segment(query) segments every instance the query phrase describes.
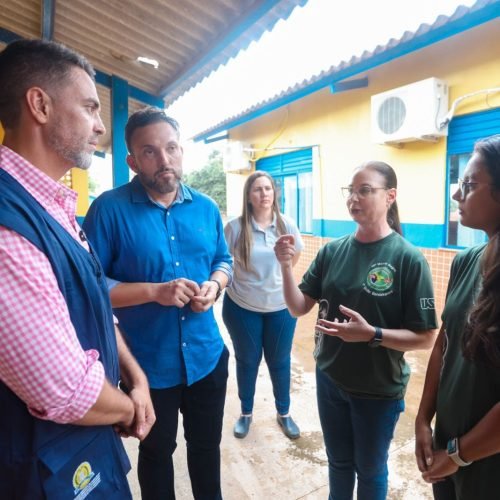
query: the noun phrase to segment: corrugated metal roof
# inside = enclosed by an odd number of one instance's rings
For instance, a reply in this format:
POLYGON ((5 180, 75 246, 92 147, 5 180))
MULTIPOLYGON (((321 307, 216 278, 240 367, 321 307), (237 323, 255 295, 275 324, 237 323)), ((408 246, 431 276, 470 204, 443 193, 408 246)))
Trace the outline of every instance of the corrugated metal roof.
MULTIPOLYGON (((54 40, 61 42, 85 55, 96 68, 106 73, 118 75, 133 85, 153 95, 165 97, 170 103, 201 80, 207 75, 273 27, 278 20, 288 17, 295 6, 305 4, 307 0, 148 0, 139 2, 135 0, 54 0, 55 6, 54 27, 54 40), (136 62, 137 56, 144 56, 159 61, 159 69, 136 62), (165 88, 169 94, 164 95, 165 88)), ((27 38, 41 37, 41 22, 42 0, 3 0, 0 12, 0 27, 27 38)))
MULTIPOLYGON (((97 70, 109 75, 115 75, 128 81, 130 85, 155 96, 161 96, 168 105, 248 45, 274 26, 281 19, 286 19, 297 5, 303 6, 308 0, 142 0, 53 0, 55 7, 53 39, 66 45, 85 55, 97 70), (138 55, 159 61, 159 69, 137 62, 138 55)), ((0 17, 0 50, 11 33, 26 38, 39 38, 42 33, 42 16, 43 0, 1 0, 0 17)), ((98 86, 103 108, 103 121, 110 131, 109 90, 102 86, 98 86)), ((132 102, 128 111, 133 111, 138 107, 132 102)), ((109 144, 109 139, 104 138, 104 145, 109 144)))
POLYGON ((500 16, 500 0, 479 0, 471 7, 459 6, 451 16, 440 15, 433 24, 421 24, 415 32, 406 31, 399 39, 391 39, 384 45, 379 45, 371 51, 366 50, 360 56, 353 56, 349 59, 322 71, 318 74, 302 81, 265 100, 260 102, 241 112, 226 119, 198 134, 194 137, 194 141, 199 141, 235 127, 330 85, 362 73, 391 60, 427 46, 483 23, 490 21, 500 16))

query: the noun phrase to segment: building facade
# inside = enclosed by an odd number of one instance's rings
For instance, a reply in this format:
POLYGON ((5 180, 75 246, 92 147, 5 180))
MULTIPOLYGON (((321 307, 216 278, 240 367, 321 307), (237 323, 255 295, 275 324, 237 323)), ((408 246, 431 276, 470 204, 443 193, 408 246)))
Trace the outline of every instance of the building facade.
MULTIPOLYGON (((496 8, 487 20, 467 27, 467 16, 475 13, 473 8, 462 17, 462 27, 452 35, 438 30, 455 24, 451 17, 428 29, 431 41, 433 31, 443 33, 426 45, 398 55, 378 64, 376 57, 395 48, 390 45, 360 58, 356 63, 365 69, 352 74, 350 79, 309 92, 304 90, 315 83, 314 78, 300 89, 290 89, 288 103, 277 98, 275 109, 268 101, 260 111, 258 105, 248 112, 219 126, 228 130, 229 142, 239 143, 251 154, 250 169, 231 171, 231 165, 227 174, 228 216, 241 214, 242 185, 247 176, 255 169, 265 170, 273 176, 280 188, 282 209, 296 220, 306 242, 306 248, 297 273, 302 274, 324 241, 350 233, 354 228, 341 193, 341 187, 348 185, 353 169, 367 160, 383 160, 394 168, 398 177, 398 203, 405 237, 422 249, 432 269, 437 299, 436 308, 441 312, 448 280, 450 263, 458 249, 484 241, 484 234, 459 226, 456 203, 451 199, 476 140, 500 132, 500 9, 499 2, 488 2, 496 8), (432 130, 405 142, 407 138, 380 145, 380 133, 375 137, 376 119, 371 97, 390 90, 395 97, 401 96, 401 88, 433 77, 442 83, 447 96, 441 98, 439 114, 417 91, 403 95, 424 115, 411 111, 410 102, 401 119, 407 122, 427 120, 436 121, 448 113, 449 124, 434 135, 432 130)), ((345 71, 345 66, 331 70, 333 82, 339 72, 345 71)), ((404 38, 395 44, 401 48, 404 38)))

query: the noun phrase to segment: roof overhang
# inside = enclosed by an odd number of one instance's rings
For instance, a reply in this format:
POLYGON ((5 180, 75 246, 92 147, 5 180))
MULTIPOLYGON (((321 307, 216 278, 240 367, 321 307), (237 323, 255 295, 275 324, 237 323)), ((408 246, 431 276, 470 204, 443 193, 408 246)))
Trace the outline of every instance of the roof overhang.
POLYGON ((359 57, 353 57, 348 61, 343 62, 270 98, 257 104, 237 115, 229 118, 193 137, 194 141, 212 142, 213 137, 273 111, 329 86, 333 86, 354 77, 365 76, 368 71, 396 59, 429 46, 500 17, 500 2, 496 0, 480 0, 470 8, 459 7, 452 16, 439 16, 432 25, 422 24, 418 30, 412 33, 407 32, 398 40, 391 39, 386 45, 377 47, 372 51, 366 51, 359 57))
MULTIPOLYGON (((308 0, 146 0, 139 2, 132 0, 111 0, 104 2, 100 0, 3 0, 0 12, 0 51, 6 43, 21 38, 45 38, 61 42, 87 57, 97 71, 96 79, 103 108, 103 120, 109 131, 111 126, 108 101, 114 78, 128 82, 129 113, 146 104, 165 106, 171 103, 263 34, 272 28, 279 19, 286 19, 297 5, 303 6, 308 0), (158 67, 137 61, 139 56, 158 61, 158 67)), ((109 145, 109 138, 104 138, 105 146, 109 145)))

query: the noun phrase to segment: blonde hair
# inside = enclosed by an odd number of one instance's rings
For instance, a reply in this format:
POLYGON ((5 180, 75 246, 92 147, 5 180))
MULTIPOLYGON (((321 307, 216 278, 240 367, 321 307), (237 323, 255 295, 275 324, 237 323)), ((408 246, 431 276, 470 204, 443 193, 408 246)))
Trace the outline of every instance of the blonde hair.
POLYGON ((259 177, 266 177, 271 183, 274 195, 272 210, 273 214, 276 218, 276 224, 279 235, 286 234, 287 230, 283 219, 279 211, 277 191, 275 183, 272 177, 267 173, 263 171, 256 171, 248 177, 244 185, 242 214, 239 219, 240 221, 240 232, 235 247, 235 255, 238 259, 245 270, 249 271, 249 262, 252 244, 253 244, 252 227, 252 223, 251 218, 253 214, 253 209, 250 201, 250 192, 253 184, 259 177))

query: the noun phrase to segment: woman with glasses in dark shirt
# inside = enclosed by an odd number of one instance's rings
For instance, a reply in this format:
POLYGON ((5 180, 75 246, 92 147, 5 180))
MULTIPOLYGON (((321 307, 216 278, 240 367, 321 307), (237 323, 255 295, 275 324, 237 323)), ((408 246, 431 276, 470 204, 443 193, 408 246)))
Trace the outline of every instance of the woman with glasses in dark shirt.
POLYGON ((483 230, 489 238, 488 243, 470 248, 458 254, 452 264, 446 302, 442 317, 443 324, 429 361, 424 389, 416 423, 416 459, 424 479, 433 484, 434 495, 437 500, 488 500, 500 497, 500 232, 500 134, 477 143, 453 199, 457 201, 462 226, 483 230), (433 437, 430 423, 435 415, 436 419, 433 437))
POLYGON ((436 324, 431 276, 426 260, 418 250, 402 238, 396 201, 397 181, 395 173, 389 165, 381 162, 369 162, 356 169, 348 187, 343 188, 350 214, 357 225, 355 233, 330 242, 320 250, 298 287, 292 275, 292 261, 295 249, 292 235, 283 235, 277 242, 275 252, 281 265, 285 299, 291 313, 296 317, 308 313, 316 303, 320 303, 320 312, 316 326, 317 400, 329 465, 330 499, 340 500, 352 498, 356 477, 358 499, 381 500, 387 496, 387 467, 388 451, 396 423, 404 406, 404 395, 409 376, 409 368, 404 359, 404 351, 431 348, 436 324))

